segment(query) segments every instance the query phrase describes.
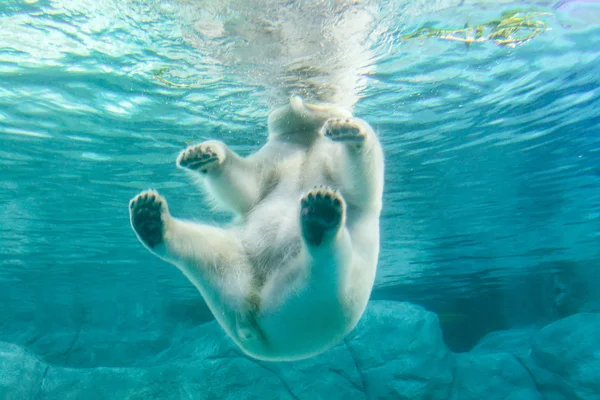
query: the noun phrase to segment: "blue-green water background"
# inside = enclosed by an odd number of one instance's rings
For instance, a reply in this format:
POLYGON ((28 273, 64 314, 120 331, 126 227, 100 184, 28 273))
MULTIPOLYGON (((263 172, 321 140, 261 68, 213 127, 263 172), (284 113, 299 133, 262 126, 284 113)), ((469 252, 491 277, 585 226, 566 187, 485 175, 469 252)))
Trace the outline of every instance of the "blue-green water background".
MULTIPOLYGON (((139 191, 153 186, 165 195, 175 216, 222 222, 226 216, 209 212, 200 194, 173 165, 178 152, 189 143, 217 137, 243 155, 256 150, 266 139, 266 115, 275 106, 268 88, 247 80, 249 66, 239 62, 223 65, 185 40, 189 35, 174 3, 163 1, 2 1, 0 7, 0 316, 0 340, 23 345, 48 361, 71 366, 138 365, 170 345, 171 332, 212 319, 194 287, 173 267, 151 256, 138 242, 128 223, 127 201, 139 191), (173 82, 184 86, 168 85, 155 78, 158 70, 173 82)), ((452 28, 482 22, 520 4, 483 2, 425 3, 383 3, 385 28, 373 42, 372 70, 364 75, 368 85, 360 90, 354 113, 370 122, 379 134, 386 154, 386 175, 380 264, 373 298, 409 300, 439 313, 447 342, 455 350, 466 350, 487 331, 540 323, 586 308, 598 301, 600 246, 600 14, 596 4, 538 2, 539 8, 555 14, 547 20, 552 29, 515 50, 487 43, 470 46, 431 39, 404 44, 400 36, 430 21, 452 28)), ((216 48, 227 43, 208 43, 216 48)))

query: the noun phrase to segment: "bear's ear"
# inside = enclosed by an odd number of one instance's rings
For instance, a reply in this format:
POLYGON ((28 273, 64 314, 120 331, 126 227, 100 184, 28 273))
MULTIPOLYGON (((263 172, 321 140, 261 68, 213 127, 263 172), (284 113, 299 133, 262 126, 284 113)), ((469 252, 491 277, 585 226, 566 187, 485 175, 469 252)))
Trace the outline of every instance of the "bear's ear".
POLYGON ((269 115, 268 122, 269 136, 276 136, 305 131, 317 132, 329 118, 347 118, 352 117, 352 113, 344 108, 338 106, 327 104, 317 105, 306 103, 298 96, 292 96, 288 104, 280 108, 276 109, 269 115))

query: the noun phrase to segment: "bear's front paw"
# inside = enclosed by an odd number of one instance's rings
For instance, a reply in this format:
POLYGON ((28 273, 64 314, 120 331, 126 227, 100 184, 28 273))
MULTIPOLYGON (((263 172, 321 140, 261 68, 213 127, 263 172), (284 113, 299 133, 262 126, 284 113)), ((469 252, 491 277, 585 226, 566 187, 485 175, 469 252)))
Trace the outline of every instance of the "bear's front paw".
POLYGON ((164 227, 163 214, 168 215, 167 204, 163 197, 153 190, 148 190, 139 194, 131 200, 129 205, 130 213, 130 218, 132 226, 141 241, 152 249, 163 242, 163 229, 164 227))
POLYGON ((351 143, 357 146, 362 145, 366 138, 366 132, 359 122, 354 120, 353 118, 331 118, 323 125, 323 133, 325 137, 327 137, 333 141, 340 142, 351 143))
POLYGON ((303 236, 308 243, 315 246, 320 245, 325 237, 336 232, 342 224, 345 206, 344 200, 338 192, 324 186, 319 186, 309 191, 301 200, 301 220, 303 236))
POLYGON ((177 165, 178 167, 200 172, 205 174, 219 167, 225 161, 225 152, 222 143, 215 141, 208 141, 203 143, 189 147, 180 153, 177 159, 177 165))

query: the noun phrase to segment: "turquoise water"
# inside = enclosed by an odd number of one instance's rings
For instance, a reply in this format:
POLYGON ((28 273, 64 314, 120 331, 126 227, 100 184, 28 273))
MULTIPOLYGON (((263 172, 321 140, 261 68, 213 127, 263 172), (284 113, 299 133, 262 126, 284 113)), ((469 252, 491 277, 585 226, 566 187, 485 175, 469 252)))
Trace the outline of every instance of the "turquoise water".
POLYGON ((140 244, 129 226, 127 201, 141 190, 155 187, 168 198, 171 211, 179 217, 222 223, 228 215, 211 212, 198 192, 174 164, 178 152, 189 144, 216 137, 244 156, 258 149, 266 139, 266 115, 293 93, 319 98, 319 89, 306 83, 310 73, 292 73, 284 67, 295 59, 329 73, 323 80, 339 75, 360 81, 345 96, 356 115, 368 121, 379 134, 387 158, 381 250, 373 300, 412 301, 438 314, 447 345, 456 352, 467 351, 489 331, 542 325, 582 311, 598 310, 600 265, 600 13, 597 2, 381 2, 364 2, 371 23, 359 26, 360 46, 336 48, 328 41, 311 60, 314 43, 304 33, 333 22, 343 12, 310 2, 297 18, 288 2, 257 2, 254 8, 233 0, 223 9, 218 2, 45 0, 0 1, 0 313, 0 341, 17 344, 48 364, 70 368, 145 367, 186 339, 186 332, 213 318, 196 290, 175 268, 153 257, 140 244), (522 45, 511 49, 488 42, 469 45, 432 38, 403 41, 403 36, 426 24, 456 29, 498 18, 503 11, 536 3, 550 29, 522 45), (288 40, 286 54, 272 36, 247 33, 256 20, 273 22, 280 6, 299 34, 288 40))

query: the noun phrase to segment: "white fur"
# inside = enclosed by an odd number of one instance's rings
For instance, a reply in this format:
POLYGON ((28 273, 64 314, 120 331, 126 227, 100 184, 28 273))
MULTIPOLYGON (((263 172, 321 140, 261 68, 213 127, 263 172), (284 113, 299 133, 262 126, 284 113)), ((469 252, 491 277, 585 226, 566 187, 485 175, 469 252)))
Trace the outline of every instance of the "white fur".
POLYGON ((272 112, 269 118, 269 139, 258 152, 242 159, 221 142, 211 141, 225 157, 221 165, 202 178, 207 190, 221 205, 237 214, 237 222, 224 229, 172 218, 164 204, 162 218, 164 225, 164 242, 150 251, 178 267, 199 290, 219 323, 244 352, 255 358, 274 361, 303 359, 321 353, 344 338, 354 327, 365 309, 374 281, 379 250, 379 218, 382 205, 383 179, 383 154, 377 137, 366 122, 353 118, 367 134, 363 146, 358 149, 342 142, 335 142, 323 136, 322 127, 329 118, 352 118, 348 111, 332 106, 316 106, 305 104, 299 97, 293 97, 288 105, 272 112), (318 185, 326 185, 339 191, 345 200, 346 210, 343 224, 333 239, 316 246, 309 246, 303 239, 300 226, 300 199, 309 190, 318 185))

